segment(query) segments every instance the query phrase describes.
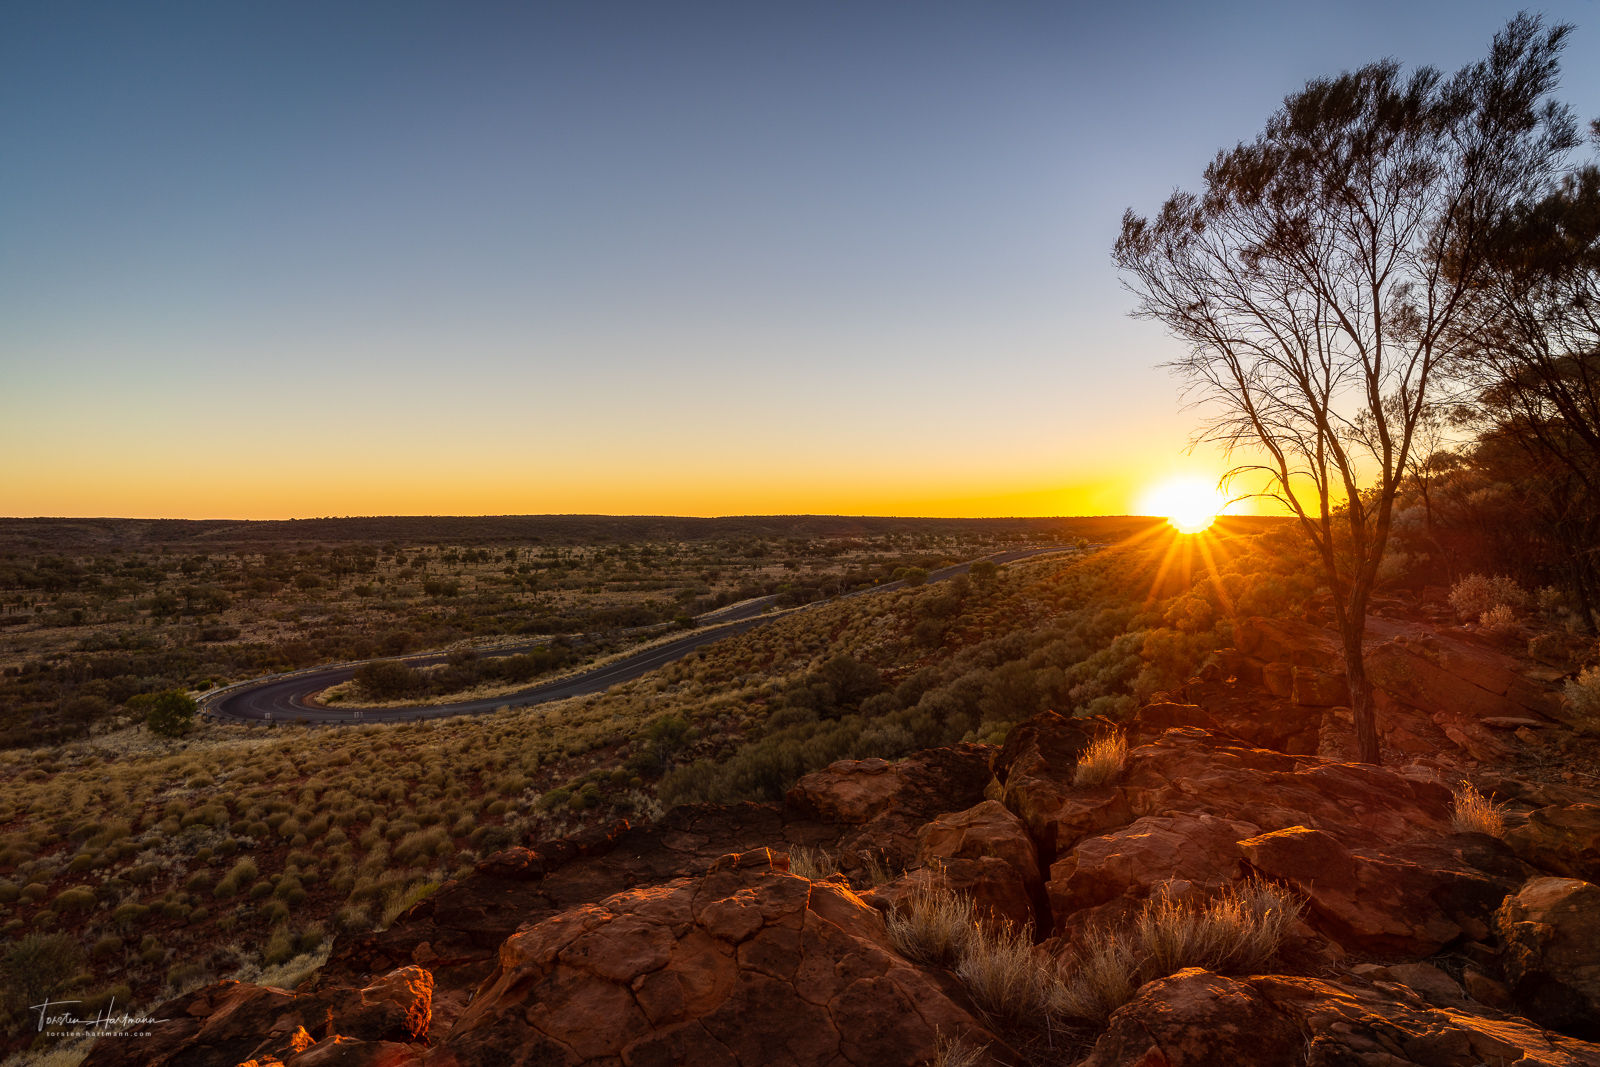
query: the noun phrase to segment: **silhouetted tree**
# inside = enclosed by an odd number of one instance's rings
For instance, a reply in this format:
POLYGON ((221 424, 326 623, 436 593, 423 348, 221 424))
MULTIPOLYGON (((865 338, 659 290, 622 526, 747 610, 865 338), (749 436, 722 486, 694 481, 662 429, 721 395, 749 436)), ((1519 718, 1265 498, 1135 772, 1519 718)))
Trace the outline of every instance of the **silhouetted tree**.
POLYGON ((1268 495, 1293 513, 1318 549, 1344 647, 1361 761, 1378 762, 1379 748, 1362 651, 1366 609, 1389 536, 1395 497, 1408 470, 1418 421, 1435 396, 1471 294, 1486 272, 1494 218, 1510 204, 1542 192, 1578 135, 1569 110, 1545 99, 1556 83, 1559 53, 1570 26, 1543 30, 1538 19, 1521 14, 1496 35, 1488 57, 1447 79, 1429 67, 1405 77, 1391 60, 1311 83, 1288 98, 1255 141, 1221 153, 1206 170, 1204 194, 1175 193, 1152 221, 1127 212, 1114 254, 1139 301, 1136 314, 1161 321, 1190 349, 1171 365, 1210 413, 1195 439, 1265 454, 1263 462, 1236 467, 1229 476, 1258 471, 1269 480, 1268 495), (1361 415, 1371 421, 1367 433, 1356 430, 1361 415))

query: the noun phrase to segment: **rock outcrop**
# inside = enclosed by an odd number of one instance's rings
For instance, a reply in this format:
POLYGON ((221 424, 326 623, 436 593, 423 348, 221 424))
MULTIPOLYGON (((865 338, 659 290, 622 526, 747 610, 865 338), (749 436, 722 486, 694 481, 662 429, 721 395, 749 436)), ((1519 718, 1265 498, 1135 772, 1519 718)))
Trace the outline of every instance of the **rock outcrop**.
MULTIPOLYGON (((888 761, 842 761, 800 779, 783 805, 686 806, 645 827, 619 822, 553 841, 527 841, 484 858, 470 877, 448 883, 385 930, 344 942, 317 980, 295 991, 221 982, 162 1005, 153 1037, 100 1043, 88 1065, 467 1067, 478 1065, 886 1065, 931 1063, 950 1038, 985 1047, 994 1062, 1019 1063, 1039 1047, 983 1016, 953 972, 908 960, 888 938, 884 912, 906 907, 920 889, 968 895, 983 922, 1034 931, 1036 959, 1066 961, 1095 928, 1128 929, 1151 899, 1204 901, 1255 879, 1289 887, 1303 903, 1303 918, 1276 969, 1314 959, 1301 973, 1226 975, 1193 968, 1147 982, 1080 1054, 1094 1067, 1313 1065, 1600 1064, 1600 926, 1600 890, 1591 881, 1600 841, 1594 793, 1509 773, 1482 783, 1517 804, 1507 840, 1454 831, 1447 764, 1426 759, 1379 768, 1316 755, 1346 723, 1337 704, 1338 643, 1311 623, 1253 620, 1193 687, 1204 700, 1148 704, 1126 725, 1042 713, 1014 727, 1001 748, 967 744, 888 761), (1120 729, 1130 743, 1121 775, 1092 789, 1074 784, 1077 760, 1093 740, 1120 729), (837 859, 840 873, 808 879, 791 872, 787 851, 803 846, 837 859)), ((1496 652, 1381 632, 1389 688, 1380 704, 1390 745, 1454 744, 1484 754, 1495 711, 1547 717, 1547 699, 1496 652), (1439 697, 1430 671, 1454 672, 1453 697, 1439 697)))
POLYGON ((1531 880, 1513 896, 1507 898, 1498 916, 1499 932, 1505 946, 1504 972, 1513 993, 1532 1018, 1548 1026, 1600 1039, 1600 886, 1577 879, 1542 877, 1531 880))
POLYGON ((1283 1065, 1391 1067, 1512 1063, 1550 1067, 1595 1067, 1600 1064, 1600 1047, 1550 1032, 1492 1011, 1435 1008, 1405 985, 1387 982, 1331 982, 1308 978, 1273 976, 1231 978, 1192 968, 1146 985, 1135 1000, 1117 1011, 1083 1067, 1279 1067, 1283 1065))

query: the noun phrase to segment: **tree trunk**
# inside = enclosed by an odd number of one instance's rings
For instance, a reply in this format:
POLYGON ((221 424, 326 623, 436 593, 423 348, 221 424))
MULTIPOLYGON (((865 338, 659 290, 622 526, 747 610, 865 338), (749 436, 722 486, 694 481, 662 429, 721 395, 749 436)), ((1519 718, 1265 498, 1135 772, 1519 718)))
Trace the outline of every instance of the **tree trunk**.
POLYGON ((1365 615, 1348 614, 1339 624, 1344 645, 1347 680, 1352 702, 1353 721, 1358 762, 1376 765, 1381 764, 1381 754, 1376 726, 1372 687, 1366 675, 1362 648, 1365 624, 1365 615))

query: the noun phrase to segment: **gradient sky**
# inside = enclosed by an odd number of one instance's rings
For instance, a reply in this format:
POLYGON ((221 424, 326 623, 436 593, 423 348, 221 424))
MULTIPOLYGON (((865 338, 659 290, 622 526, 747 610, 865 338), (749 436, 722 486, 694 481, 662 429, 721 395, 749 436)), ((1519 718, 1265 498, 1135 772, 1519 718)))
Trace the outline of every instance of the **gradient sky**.
MULTIPOLYGON (((1126 513, 1161 478, 1221 469, 1213 455, 1183 456, 1192 422, 1160 362, 1176 353, 1158 325, 1131 321, 1109 254, 1124 207, 1152 211, 1175 186, 1193 187, 1216 150, 1253 137, 1288 91, 1383 56, 1452 69, 1479 57, 1516 3, 692 3, 32 3, 0 4, 0 514, 207 517, 585 512, 703 514, 800 512, 963 515, 1126 513)), ((1579 27, 1565 58, 1563 96, 1586 119, 1600 114, 1600 4, 1571 0, 1538 9, 1579 27)))

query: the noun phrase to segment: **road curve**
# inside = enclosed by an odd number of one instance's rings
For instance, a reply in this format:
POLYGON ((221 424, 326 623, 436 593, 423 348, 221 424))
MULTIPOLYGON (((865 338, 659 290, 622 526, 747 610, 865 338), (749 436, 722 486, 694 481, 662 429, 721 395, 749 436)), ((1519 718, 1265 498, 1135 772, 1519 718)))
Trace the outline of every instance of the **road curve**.
MULTIPOLYGON (((707 645, 746 631, 778 616, 767 613, 778 597, 768 596, 738 603, 698 617, 703 627, 676 639, 621 658, 600 667, 496 697, 445 704, 387 708, 345 709, 320 707, 304 703, 309 695, 352 678, 361 664, 348 664, 281 674, 237 684, 202 699, 202 713, 228 722, 304 722, 330 725, 425 719, 484 713, 505 706, 525 706, 597 693, 617 684, 630 681, 707 645)), ((1060 546, 1012 550, 984 558, 998 564, 1065 550, 1060 546)), ((945 580, 967 572, 974 560, 931 572, 929 582, 945 580)), ((544 641, 497 647, 479 654, 495 656, 517 654, 544 641)), ((447 653, 403 657, 406 662, 417 666, 445 661, 447 653)), ((901 587, 905 583, 896 581, 846 594, 840 600, 901 587)))

